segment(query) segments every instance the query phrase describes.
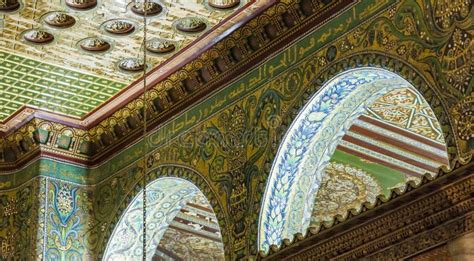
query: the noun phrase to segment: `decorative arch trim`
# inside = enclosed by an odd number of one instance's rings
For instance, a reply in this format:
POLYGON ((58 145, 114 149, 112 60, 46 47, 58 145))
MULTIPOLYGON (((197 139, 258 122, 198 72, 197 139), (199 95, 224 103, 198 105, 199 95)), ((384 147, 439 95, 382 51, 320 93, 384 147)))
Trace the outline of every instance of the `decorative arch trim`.
POLYGON ((266 252, 272 244, 279 245, 284 238, 292 239, 293 235, 297 233, 304 233, 309 224, 315 196, 320 186, 324 169, 339 142, 355 119, 359 117, 373 101, 392 90, 405 87, 415 88, 407 81, 396 74, 383 69, 362 67, 363 68, 352 69, 338 75, 325 84, 310 100, 300 112, 285 135, 279 149, 272 167, 264 196, 259 224, 259 248, 266 252))
MULTIPOLYGON (((147 260, 151 260, 151 255, 157 247, 162 236, 169 224, 173 219, 177 212, 193 197, 199 193, 201 193, 205 196, 212 207, 218 221, 225 249, 227 252, 227 234, 225 230, 227 222, 220 203, 217 199, 214 192, 204 177, 197 172, 187 167, 174 165, 161 165, 148 173, 147 177, 147 235, 151 235, 147 241, 147 260), (153 211, 156 206, 171 210, 165 215, 159 211, 153 211), (164 191, 158 187, 168 187, 167 191, 164 191), (163 192, 168 195, 165 199, 163 196, 163 192), (154 222, 148 222, 150 220, 154 220, 154 222)), ((98 255, 105 260, 110 260, 112 254, 117 251, 111 251, 111 248, 118 250, 128 248, 127 257, 136 258, 142 258, 142 239, 138 240, 141 244, 120 244, 113 245, 113 239, 119 235, 127 237, 126 233, 118 234, 124 232, 120 226, 123 223, 127 223, 127 225, 132 227, 130 235, 135 231, 136 237, 141 237, 142 227, 142 208, 143 188, 141 182, 136 182, 134 189, 130 191, 126 197, 122 202, 107 230, 106 235, 103 240, 102 254, 98 255), (124 216, 133 211, 140 212, 137 215, 131 216, 132 220, 124 220, 124 216)), ((135 167, 129 171, 133 172, 140 172, 141 170, 135 167)))

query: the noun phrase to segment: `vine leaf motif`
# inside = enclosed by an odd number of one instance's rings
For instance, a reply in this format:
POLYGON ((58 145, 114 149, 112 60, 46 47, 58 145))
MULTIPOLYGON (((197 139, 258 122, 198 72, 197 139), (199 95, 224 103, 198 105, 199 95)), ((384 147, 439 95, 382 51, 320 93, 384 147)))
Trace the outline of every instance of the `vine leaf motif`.
POLYGON ((50 234, 54 236, 53 240, 56 247, 62 251, 67 251, 72 248, 75 240, 77 240, 78 234, 77 230, 79 229, 80 223, 80 217, 74 215, 78 212, 77 199, 77 188, 67 184, 59 184, 53 181, 54 193, 53 207, 54 211, 50 213, 50 219, 52 227, 50 234))
POLYGON ((446 44, 442 60, 444 69, 448 83, 456 90, 460 92, 463 95, 473 90, 472 89, 471 79, 474 74, 474 65, 472 62, 473 55, 472 46, 472 35, 466 31, 459 28, 455 28, 450 39, 446 44))

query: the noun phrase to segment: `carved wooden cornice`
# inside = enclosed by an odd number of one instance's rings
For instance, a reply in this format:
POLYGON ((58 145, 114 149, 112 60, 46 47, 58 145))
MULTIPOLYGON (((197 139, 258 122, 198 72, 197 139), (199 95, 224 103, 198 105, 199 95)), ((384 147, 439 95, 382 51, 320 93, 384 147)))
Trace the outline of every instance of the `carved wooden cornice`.
POLYGON ((440 245, 461 235, 474 230, 474 161, 463 166, 457 163, 453 172, 446 174, 440 170, 439 177, 433 179, 425 175, 420 184, 409 182, 403 190, 393 190, 389 199, 379 197, 374 205, 364 204, 360 214, 349 211, 346 219, 340 217, 334 218, 334 224, 308 229, 307 236, 297 235, 292 243, 286 239, 280 250, 274 245, 268 256, 259 256, 265 260, 327 260, 331 259, 342 260, 374 259, 395 260, 411 257, 429 249, 440 245))
MULTIPOLYGON (((348 1, 338 0, 333 1, 303 0, 301 1, 285 1, 276 3, 240 27, 178 70, 159 81, 152 82, 155 86, 148 92, 149 102, 147 114, 149 132, 157 128, 192 105, 226 86, 243 74, 283 49, 335 15, 354 4, 355 0, 348 1)), ((0 172, 10 172, 22 167, 29 162, 41 156, 51 157, 86 166, 95 166, 105 161, 127 146, 141 139, 144 115, 142 95, 120 105, 122 107, 106 118, 99 121, 89 122, 87 127, 71 124, 51 117, 31 118, 13 131, 5 134, 0 144, 0 172)))

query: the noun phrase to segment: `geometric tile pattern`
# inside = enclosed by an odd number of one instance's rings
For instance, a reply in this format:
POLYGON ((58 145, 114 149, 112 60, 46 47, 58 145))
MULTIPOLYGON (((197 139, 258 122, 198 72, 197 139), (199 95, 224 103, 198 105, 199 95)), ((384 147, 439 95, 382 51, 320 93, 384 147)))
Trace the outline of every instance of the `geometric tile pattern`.
POLYGON ((408 88, 400 88, 402 89, 393 90, 377 100, 369 107, 366 114, 399 127, 407 129, 414 133, 439 142, 444 144, 444 139, 442 135, 442 130, 431 108, 417 92, 408 88))
POLYGON ((80 118, 113 96, 126 86, 125 84, 70 70, 13 54, 0 51, 0 121, 4 120, 25 105, 50 111, 65 114, 73 117, 80 118))

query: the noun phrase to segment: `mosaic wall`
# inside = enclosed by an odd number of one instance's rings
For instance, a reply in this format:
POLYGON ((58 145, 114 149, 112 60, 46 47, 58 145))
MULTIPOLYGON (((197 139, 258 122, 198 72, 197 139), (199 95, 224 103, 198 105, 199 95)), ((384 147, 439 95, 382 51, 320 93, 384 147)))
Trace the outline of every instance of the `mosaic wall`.
MULTIPOLYGON (((149 142, 156 148, 147 161, 151 168, 169 164, 179 164, 197 171, 189 172, 175 167, 154 176, 178 176, 193 182, 207 197, 216 214, 221 229, 226 255, 233 259, 258 253, 258 219, 268 174, 284 134, 299 111, 312 95, 327 81, 339 73, 355 67, 368 66, 382 67, 395 72, 412 83, 431 106, 440 123, 451 160, 459 156, 470 155, 472 131, 469 126, 472 97, 472 59, 468 59, 472 53, 472 8, 468 1, 456 1, 448 7, 442 1, 406 0, 395 3, 391 1, 364 1, 336 17, 333 22, 323 26, 244 76, 224 90, 176 118, 151 136, 149 142)), ((2 252, 21 260, 26 255, 38 255, 45 245, 50 255, 71 256, 81 255, 82 259, 102 257, 109 237, 129 203, 138 192, 137 185, 144 162, 140 161, 142 143, 138 143, 97 168, 86 170, 46 159, 30 164, 24 171, 2 175, 2 188, 7 189, 40 175, 56 176, 60 170, 66 180, 95 185, 89 188, 54 185, 55 180, 36 178, 11 191, 2 191, 0 196, 7 195, 8 200, 19 199, 24 188, 29 187, 30 191, 44 190, 32 195, 44 195, 40 204, 27 203, 39 199, 31 196, 28 200, 19 200, 16 206, 31 206, 32 213, 40 213, 39 223, 25 222, 23 227, 11 219, 2 218, 9 228, 0 232, 1 243, 17 242, 2 252), (76 232, 57 234, 44 232, 45 228, 53 232, 64 222, 66 228, 76 232), (32 234, 25 231, 37 231, 44 243, 29 238, 32 234), (78 201, 66 204, 57 199, 57 195, 78 201), (82 240, 68 245, 76 235, 82 240), (34 252, 20 251, 19 249, 38 249, 34 252)), ((2 204, 1 212, 8 209, 2 204)))
POLYGON ((45 178, 36 178, 29 182, 14 190, 0 192, 0 259, 5 260, 28 260, 35 259, 38 248, 42 246, 40 221, 44 220, 41 213, 45 211, 42 206, 45 196, 45 191, 43 188, 45 178))

